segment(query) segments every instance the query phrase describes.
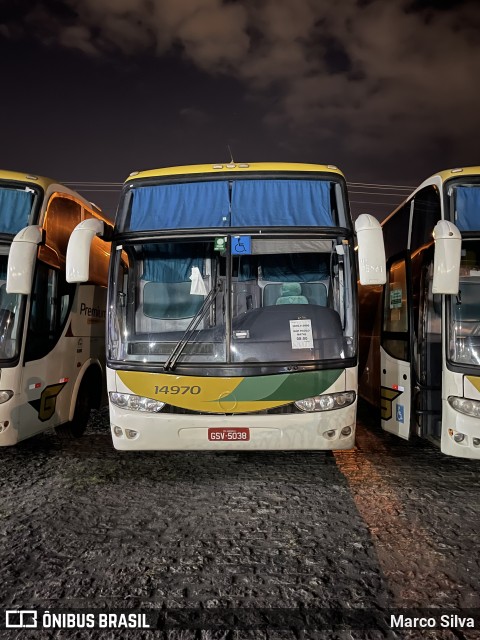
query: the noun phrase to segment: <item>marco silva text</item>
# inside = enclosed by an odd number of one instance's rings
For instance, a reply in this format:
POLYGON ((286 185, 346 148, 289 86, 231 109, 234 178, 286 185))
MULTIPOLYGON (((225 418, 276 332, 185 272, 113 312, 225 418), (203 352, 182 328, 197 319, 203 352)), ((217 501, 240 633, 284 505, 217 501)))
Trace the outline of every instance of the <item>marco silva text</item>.
POLYGON ((390 628, 404 629, 417 628, 423 629, 432 628, 458 629, 467 628, 477 628, 475 617, 468 617, 455 614, 445 614, 433 616, 416 617, 402 614, 390 614, 390 628))

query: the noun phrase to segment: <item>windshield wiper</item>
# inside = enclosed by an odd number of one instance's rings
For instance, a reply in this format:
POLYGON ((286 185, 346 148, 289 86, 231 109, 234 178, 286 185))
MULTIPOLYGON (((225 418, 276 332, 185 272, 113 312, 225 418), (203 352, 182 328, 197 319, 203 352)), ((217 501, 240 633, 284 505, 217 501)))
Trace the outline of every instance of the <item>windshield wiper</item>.
POLYGON ((168 370, 172 371, 175 366, 178 359, 191 338, 197 326, 204 317, 212 305, 217 293, 222 289, 222 284, 220 281, 216 286, 212 288, 204 300, 201 307, 192 319, 180 340, 176 344, 164 365, 164 370, 168 370))

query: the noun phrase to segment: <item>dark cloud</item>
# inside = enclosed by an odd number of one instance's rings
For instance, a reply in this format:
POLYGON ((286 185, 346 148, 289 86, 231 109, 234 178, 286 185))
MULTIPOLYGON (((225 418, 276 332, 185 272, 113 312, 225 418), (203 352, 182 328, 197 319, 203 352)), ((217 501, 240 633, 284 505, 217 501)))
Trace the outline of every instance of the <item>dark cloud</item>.
MULTIPOLYGON (((46 2, 20 3, 6 12, 0 37, 18 38, 27 33, 50 47, 62 47, 116 66, 133 56, 175 56, 212 78, 235 80, 263 110, 263 123, 278 133, 279 146, 293 152, 312 144, 321 149, 338 150, 338 164, 382 168, 409 161, 420 166, 420 154, 435 159, 441 139, 450 157, 458 157, 459 165, 474 152, 473 134, 476 130, 480 105, 478 78, 480 70, 480 14, 476 0, 437 2, 433 0, 344 0, 337 2, 326 0, 164 0, 53 0, 46 2)), ((205 107, 188 102, 178 111, 183 121, 196 125, 208 122, 205 107)))
POLYGON ((180 110, 180 114, 183 119, 188 122, 196 126, 202 126, 207 124, 211 122, 211 118, 208 114, 201 110, 194 107, 185 107, 180 110))

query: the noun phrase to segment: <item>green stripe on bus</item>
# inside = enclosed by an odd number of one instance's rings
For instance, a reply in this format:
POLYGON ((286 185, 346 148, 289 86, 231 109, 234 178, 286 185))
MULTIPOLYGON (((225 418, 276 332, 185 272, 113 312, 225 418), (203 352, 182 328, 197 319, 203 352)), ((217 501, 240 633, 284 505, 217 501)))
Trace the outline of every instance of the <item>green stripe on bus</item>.
POLYGON ((289 402, 321 394, 331 387, 338 379, 345 370, 329 370, 283 374, 279 375, 259 376, 244 378, 232 393, 221 399, 225 401, 231 400, 242 401, 284 401, 289 402))

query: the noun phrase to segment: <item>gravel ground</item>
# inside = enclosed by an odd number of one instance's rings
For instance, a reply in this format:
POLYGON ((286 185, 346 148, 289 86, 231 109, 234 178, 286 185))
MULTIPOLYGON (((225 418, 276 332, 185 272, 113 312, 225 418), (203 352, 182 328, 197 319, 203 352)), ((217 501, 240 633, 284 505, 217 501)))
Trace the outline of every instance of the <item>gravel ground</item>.
MULTIPOLYGON (((116 452, 111 445, 107 412, 95 412, 86 435, 79 440, 64 442, 49 432, 11 448, 0 449, 0 606, 11 608, 129 608, 154 611, 182 607, 197 610, 254 609, 301 609, 305 612, 347 612, 358 608, 376 612, 425 607, 480 610, 480 557, 478 546, 480 499, 480 465, 473 461, 449 459, 426 443, 407 444, 360 420, 356 450, 330 453, 209 453, 116 452)), ((1 638, 102 638, 143 638, 213 640, 311 638, 440 638, 446 640, 480 638, 478 631, 307 630, 164 630, 0 631, 1 638)))

